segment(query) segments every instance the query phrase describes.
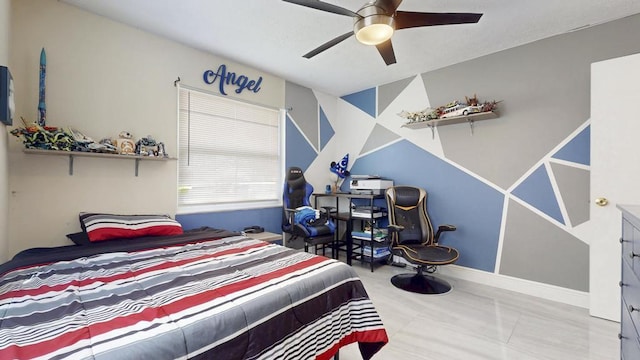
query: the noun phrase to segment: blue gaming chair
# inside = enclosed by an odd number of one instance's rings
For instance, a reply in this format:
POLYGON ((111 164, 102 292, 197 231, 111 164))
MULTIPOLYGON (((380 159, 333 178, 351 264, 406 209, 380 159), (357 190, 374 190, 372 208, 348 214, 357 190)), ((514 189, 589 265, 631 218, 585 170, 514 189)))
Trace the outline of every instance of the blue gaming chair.
POLYGON ((310 203, 310 198, 313 192, 313 186, 306 182, 302 170, 298 167, 292 167, 288 169, 283 191, 283 207, 282 230, 290 235, 288 242, 295 243, 295 240, 299 238, 303 239, 305 251, 308 251, 309 245, 314 246, 314 252, 317 254, 321 246, 323 255, 325 255, 326 248, 330 247, 332 251, 332 257, 335 257, 334 244, 335 225, 329 218, 329 207, 323 208, 324 212, 313 209, 310 203))

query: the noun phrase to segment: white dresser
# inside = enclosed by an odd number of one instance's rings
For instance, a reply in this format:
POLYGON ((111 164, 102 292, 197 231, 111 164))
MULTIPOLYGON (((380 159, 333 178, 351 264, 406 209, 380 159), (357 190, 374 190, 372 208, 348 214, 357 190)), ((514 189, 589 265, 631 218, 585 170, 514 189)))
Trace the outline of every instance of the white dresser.
POLYGON ((640 359, 640 340, 639 336, 640 324, 640 206, 632 205, 621 205, 617 207, 622 211, 622 236, 620 239, 622 246, 622 264, 620 285, 621 289, 621 331, 619 337, 621 341, 621 359, 628 360, 640 359))

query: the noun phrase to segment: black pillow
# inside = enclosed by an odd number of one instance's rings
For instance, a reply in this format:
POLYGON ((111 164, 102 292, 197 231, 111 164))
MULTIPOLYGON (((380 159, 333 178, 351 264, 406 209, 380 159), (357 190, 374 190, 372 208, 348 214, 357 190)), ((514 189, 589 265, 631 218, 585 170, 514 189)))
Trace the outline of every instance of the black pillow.
POLYGON ((75 233, 67 234, 66 237, 70 239, 72 241, 77 245, 90 245, 91 243, 89 239, 87 234, 84 232, 79 232, 75 233))

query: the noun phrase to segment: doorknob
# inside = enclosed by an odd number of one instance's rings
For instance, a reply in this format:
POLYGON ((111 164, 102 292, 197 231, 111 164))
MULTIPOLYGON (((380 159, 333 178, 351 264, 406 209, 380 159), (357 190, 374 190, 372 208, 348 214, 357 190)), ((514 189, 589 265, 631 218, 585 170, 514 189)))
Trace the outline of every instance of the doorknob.
POLYGON ((599 206, 604 206, 608 205, 608 200, 605 198, 602 197, 600 198, 595 199, 595 204, 599 206))

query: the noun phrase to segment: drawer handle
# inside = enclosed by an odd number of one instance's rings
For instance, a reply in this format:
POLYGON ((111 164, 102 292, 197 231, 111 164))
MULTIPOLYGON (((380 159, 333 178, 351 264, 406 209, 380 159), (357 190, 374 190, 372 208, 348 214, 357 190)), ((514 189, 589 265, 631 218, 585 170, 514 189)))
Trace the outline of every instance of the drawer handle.
POLYGON ((629 305, 628 307, 630 312, 639 311, 640 311, 640 308, 636 307, 632 306, 634 305, 629 305))
POLYGON ((626 285, 621 281, 620 280, 618 284, 620 286, 618 287, 622 287, 626 285))
POLYGON ((617 336, 619 337, 617 338, 621 340, 623 337, 624 336, 620 333, 619 332, 617 336))
POLYGON ((620 244, 621 243, 625 242, 624 241, 624 240, 621 236, 619 239, 620 244))
POLYGON ((632 252, 630 253, 629 254, 630 258, 633 259, 635 257, 640 257, 640 254, 637 254, 633 252, 632 252))

